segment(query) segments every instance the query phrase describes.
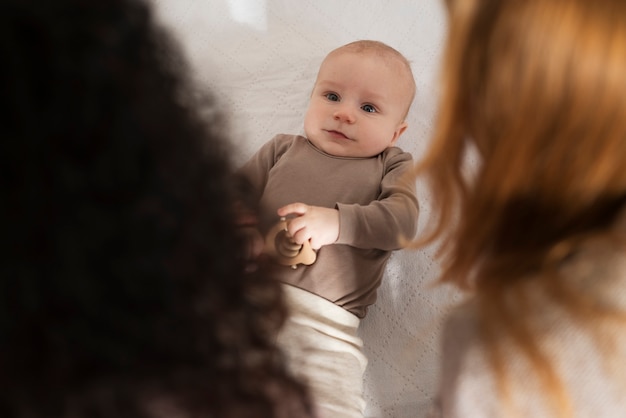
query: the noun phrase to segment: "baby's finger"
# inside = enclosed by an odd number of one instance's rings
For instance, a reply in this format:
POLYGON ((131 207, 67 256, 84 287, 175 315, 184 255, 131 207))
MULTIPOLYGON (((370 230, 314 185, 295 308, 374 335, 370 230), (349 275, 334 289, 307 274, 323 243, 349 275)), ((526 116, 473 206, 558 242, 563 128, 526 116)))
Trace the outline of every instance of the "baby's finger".
POLYGON ((296 242, 301 244, 305 241, 301 238, 302 234, 298 235, 300 231, 305 229, 306 225, 305 221, 300 217, 294 217, 296 218, 289 219, 286 226, 288 234, 296 242), (300 241, 297 241, 299 237, 300 241), (298 236, 298 238, 295 237, 298 236))
POLYGON ((306 213, 311 207, 307 205, 299 202, 295 202, 282 207, 277 210, 278 216, 286 216, 292 214, 302 215, 306 213))
POLYGON ((319 250, 322 246, 322 244, 317 241, 314 237, 312 237, 309 239, 311 247, 314 250, 319 250))
POLYGON ((298 244, 303 244, 303 243, 311 238, 311 236, 309 232, 306 228, 301 228, 303 229, 300 229, 292 235, 292 240, 298 244))

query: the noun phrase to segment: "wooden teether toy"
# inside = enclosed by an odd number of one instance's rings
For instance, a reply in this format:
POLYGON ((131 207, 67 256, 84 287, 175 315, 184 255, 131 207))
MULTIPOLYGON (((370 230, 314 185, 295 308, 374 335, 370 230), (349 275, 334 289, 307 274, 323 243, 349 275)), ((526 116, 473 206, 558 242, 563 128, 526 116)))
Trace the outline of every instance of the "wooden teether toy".
POLYGON ((275 259, 278 263, 287 266, 291 266, 294 270, 298 264, 311 265, 316 259, 316 253, 311 247, 308 240, 301 245, 294 242, 287 232, 287 225, 286 220, 283 216, 279 222, 270 229, 267 234, 265 240, 265 252, 275 259))

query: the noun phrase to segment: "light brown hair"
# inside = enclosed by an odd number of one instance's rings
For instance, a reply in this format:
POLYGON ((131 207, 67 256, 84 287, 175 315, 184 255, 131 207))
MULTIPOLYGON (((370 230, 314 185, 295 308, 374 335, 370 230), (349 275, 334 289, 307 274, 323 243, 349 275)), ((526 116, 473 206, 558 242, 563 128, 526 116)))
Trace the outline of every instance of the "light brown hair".
POLYGON ((359 54, 361 53, 374 54, 390 65, 400 64, 396 66, 400 78, 398 82, 406 84, 406 88, 409 94, 407 96, 408 100, 405 116, 406 116, 415 96, 416 86, 410 63, 404 55, 394 48, 380 41, 372 40, 357 40, 341 46, 328 53, 327 58, 333 55, 346 52, 359 54))
MULTIPOLYGON (((416 167, 415 176, 425 175, 430 182, 437 216, 416 246, 435 241, 439 242, 443 270, 441 280, 476 292, 482 314, 484 336, 493 353, 498 353, 494 330, 506 332, 520 347, 541 377, 562 417, 568 414, 569 403, 556 374, 532 337, 529 303, 507 304, 507 297, 527 286, 528 280, 552 295, 569 311, 591 313, 584 318, 578 315, 587 325, 607 316, 591 309, 588 301, 567 290, 565 281, 556 272, 558 265, 584 242, 594 237, 611 235, 615 218, 626 206, 626 14, 626 2, 610 0, 448 0, 450 28, 443 65, 440 107, 432 143, 423 161, 416 167), (464 165, 469 150, 475 150, 480 160, 469 176, 464 165)), ((493 364, 499 376, 503 376, 501 358, 494 356, 493 364)))

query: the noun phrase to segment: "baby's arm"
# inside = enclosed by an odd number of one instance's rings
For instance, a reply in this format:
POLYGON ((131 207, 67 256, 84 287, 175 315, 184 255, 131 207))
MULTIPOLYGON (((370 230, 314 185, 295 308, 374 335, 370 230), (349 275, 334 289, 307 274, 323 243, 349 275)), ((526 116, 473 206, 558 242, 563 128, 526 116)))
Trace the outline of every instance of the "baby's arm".
POLYGON ((297 202, 285 206, 278 209, 278 216, 299 215, 289 220, 287 224, 288 233, 296 243, 301 244, 309 240, 312 248, 316 250, 326 245, 336 242, 339 234, 339 212, 337 209, 307 205, 303 203, 297 202))
POLYGON ((388 251, 398 250, 402 247, 402 238, 410 239, 414 236, 417 225, 419 210, 415 189, 415 182, 407 179, 406 174, 413 166, 413 161, 410 153, 404 153, 388 155, 384 176, 380 184, 380 192, 378 199, 366 205, 338 203, 337 207, 339 211, 341 228, 336 243, 349 245, 363 249, 378 249, 388 251))
POLYGON ((380 193, 378 199, 367 205, 337 203, 335 208, 312 206, 297 202, 284 206, 278 210, 278 216, 298 215, 288 221, 288 231, 296 243, 300 244, 309 239, 313 249, 318 249, 325 245, 337 243, 349 245, 364 249, 379 249, 389 251, 401 248, 401 236, 411 239, 417 226, 417 219, 419 211, 415 190, 415 183, 404 179, 405 173, 412 168, 413 162, 411 155, 403 152, 389 157, 386 162, 386 170, 380 185, 380 193))

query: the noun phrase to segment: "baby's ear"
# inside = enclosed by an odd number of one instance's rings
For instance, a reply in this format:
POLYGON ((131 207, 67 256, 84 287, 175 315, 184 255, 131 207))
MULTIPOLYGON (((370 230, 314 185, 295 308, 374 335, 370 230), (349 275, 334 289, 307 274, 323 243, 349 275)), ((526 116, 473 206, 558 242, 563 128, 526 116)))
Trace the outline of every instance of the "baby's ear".
POLYGON ((404 132, 407 129, 408 125, 407 121, 403 121, 403 122, 399 124, 394 132, 393 137, 389 145, 390 146, 394 146, 398 139, 404 132))

